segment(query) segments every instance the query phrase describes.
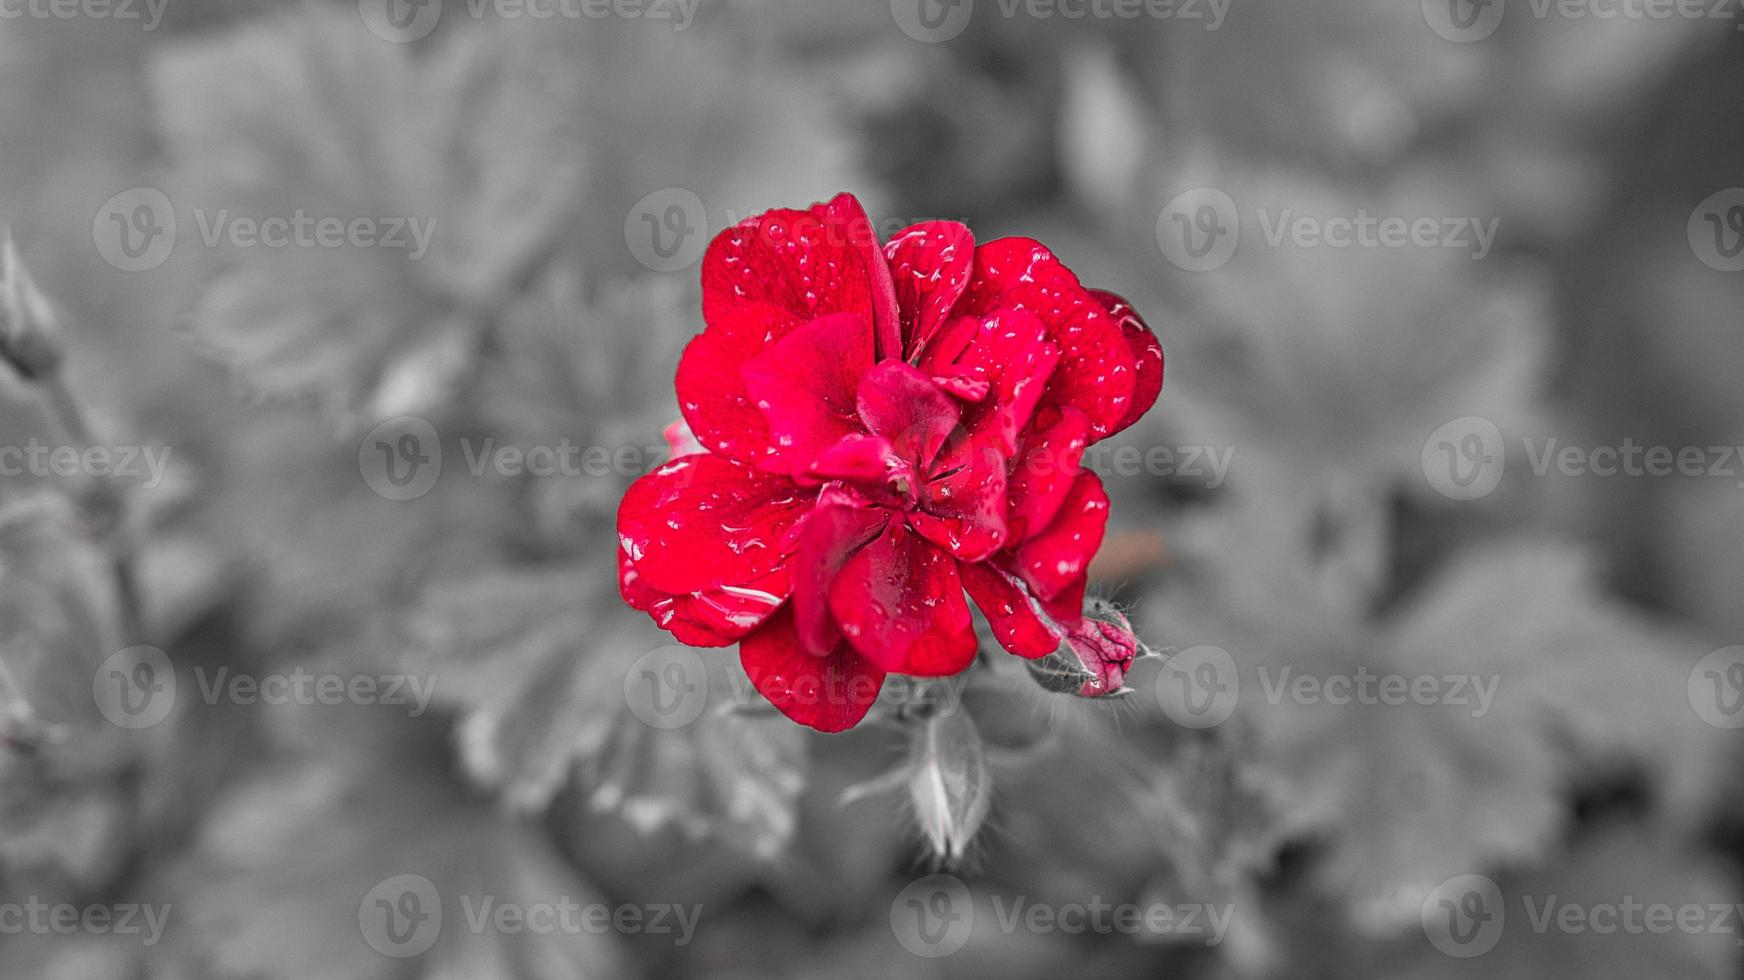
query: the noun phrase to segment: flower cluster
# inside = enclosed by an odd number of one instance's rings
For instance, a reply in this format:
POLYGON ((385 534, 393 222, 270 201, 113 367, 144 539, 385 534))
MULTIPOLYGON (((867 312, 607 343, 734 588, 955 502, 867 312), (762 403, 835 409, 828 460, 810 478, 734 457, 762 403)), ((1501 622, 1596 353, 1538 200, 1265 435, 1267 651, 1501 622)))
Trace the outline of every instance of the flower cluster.
POLYGON ((1085 288, 1048 248, 1014 237, 977 245, 968 227, 952 222, 918 223, 881 244, 858 200, 845 194, 807 210, 776 210, 744 221, 712 241, 702 265, 704 331, 687 346, 677 370, 676 393, 695 446, 630 487, 617 516, 622 597, 687 644, 740 647, 743 664, 758 691, 795 721, 829 732, 850 728, 864 716, 887 673, 932 677, 963 672, 978 654, 969 600, 982 610, 1001 646, 1023 658, 1046 657, 1089 630, 1083 615, 1088 563, 1101 544, 1109 503, 1098 478, 1079 464, 1086 447, 1131 425, 1154 403, 1162 383, 1163 353, 1155 335, 1119 296, 1085 288))

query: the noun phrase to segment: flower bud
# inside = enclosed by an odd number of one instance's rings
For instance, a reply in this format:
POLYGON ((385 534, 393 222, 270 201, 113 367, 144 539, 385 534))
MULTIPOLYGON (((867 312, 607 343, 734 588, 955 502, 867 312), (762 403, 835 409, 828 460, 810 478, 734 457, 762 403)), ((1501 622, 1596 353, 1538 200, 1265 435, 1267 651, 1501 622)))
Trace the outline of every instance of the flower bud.
POLYGON ((1060 625, 1066 637, 1058 650, 1048 656, 1027 662, 1032 678, 1049 691, 1076 694, 1083 697, 1101 697, 1119 694, 1125 690, 1125 677, 1134 661, 1148 652, 1133 632, 1127 618, 1111 603, 1100 598, 1086 597, 1082 617, 1074 623, 1060 625))
POLYGON ((909 793, 920 828, 936 857, 953 865, 961 860, 987 817, 991 799, 991 781, 986 764, 983 741, 971 717, 962 710, 935 713, 913 731, 908 779, 909 793))
POLYGON ((58 369, 62 355, 58 319, 52 305, 37 287, 23 263, 10 233, 0 234, 0 356, 25 379, 37 379, 53 373, 58 369))

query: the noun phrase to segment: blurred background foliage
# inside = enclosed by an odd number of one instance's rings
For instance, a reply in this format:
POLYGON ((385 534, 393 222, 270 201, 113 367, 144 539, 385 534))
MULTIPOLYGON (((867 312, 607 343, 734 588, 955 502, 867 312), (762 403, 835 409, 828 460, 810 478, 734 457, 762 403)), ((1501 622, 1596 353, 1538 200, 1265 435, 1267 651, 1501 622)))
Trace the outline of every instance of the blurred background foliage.
MULTIPOLYGON (((705 0, 688 31, 640 19, 445 20, 417 44, 388 44, 362 27, 356 3, 173 0, 158 31, 119 21, 0 21, 0 214, 64 322, 70 384, 110 442, 173 447, 169 478, 128 498, 112 535, 51 481, 0 483, 0 633, 9 726, 46 720, 58 737, 0 754, 0 898, 174 904, 165 943, 149 951, 120 937, 0 936, 0 977, 551 978, 588 975, 939 976, 1739 976, 1736 937, 1510 935, 1485 958, 1452 960, 1427 944, 1417 918, 1426 891, 1452 875, 1481 871, 1515 894, 1735 900, 1744 827, 1738 735, 1700 723, 1684 690, 1697 659, 1744 636, 1744 515, 1734 480, 1535 478, 1522 466, 1481 502, 1435 495, 1419 468, 1427 434, 1464 414, 1583 445, 1744 442, 1744 278, 1697 263, 1684 237, 1691 208, 1744 175, 1744 37, 1727 22, 1513 18, 1482 44, 1452 44, 1429 30, 1416 2, 1236 2, 1224 23, 979 17, 947 44, 905 37, 885 3, 705 0), (1087 899, 1230 904, 1235 920, 1220 946, 981 930, 950 960, 916 960, 891 935, 890 899, 929 864, 903 795, 850 792, 905 761, 902 738, 880 725, 825 739, 759 713, 720 711, 670 733, 638 722, 622 696, 627 665, 667 639, 615 597, 612 516, 628 478, 468 478, 460 466, 418 501, 385 501, 358 477, 357 439, 383 418, 417 414, 452 436, 524 445, 651 446, 675 412, 670 381, 679 348, 700 325, 695 265, 658 272, 638 261, 623 232, 640 200, 665 187, 695 192, 711 232, 751 213, 857 191, 879 221, 966 220, 982 240, 1019 233, 1044 240, 1089 282, 1128 295, 1163 337, 1169 372, 1160 404, 1122 443, 1233 449, 1229 481, 1106 476, 1115 510, 1097 578, 1156 648, 1225 647, 1241 666, 1499 676, 1496 712, 1293 709, 1251 700, 1214 731, 1182 729, 1157 708, 1154 661, 1134 673, 1138 696, 1108 705, 1048 694, 1001 668, 966 693, 991 774, 992 810, 962 874, 977 891, 1063 904, 1087 899), (451 935, 415 960, 385 959, 359 940, 356 902, 376 881, 411 870, 477 893, 704 904, 698 937, 451 935), (169 650, 178 670, 404 672, 438 678, 436 709, 416 720, 373 708, 243 708, 183 699, 169 723, 136 733, 105 725, 85 697, 98 662, 140 641, 169 650), (1482 261, 1441 250, 1242 249, 1215 272, 1184 273, 1159 252, 1155 216, 1176 194, 1208 184, 1250 205, 1312 213, 1498 216, 1500 239, 1482 261), (201 249, 191 209, 437 217, 442 231, 422 261, 359 249, 201 249), (92 217, 119 190, 161 188, 183 214, 183 245, 148 274, 112 269, 92 245, 92 217), (116 635, 108 548, 138 569, 147 639, 116 635)), ((25 384, 0 378, 0 443, 19 445, 53 431, 25 384)), ((735 684, 736 656, 706 653, 722 691, 735 684)))

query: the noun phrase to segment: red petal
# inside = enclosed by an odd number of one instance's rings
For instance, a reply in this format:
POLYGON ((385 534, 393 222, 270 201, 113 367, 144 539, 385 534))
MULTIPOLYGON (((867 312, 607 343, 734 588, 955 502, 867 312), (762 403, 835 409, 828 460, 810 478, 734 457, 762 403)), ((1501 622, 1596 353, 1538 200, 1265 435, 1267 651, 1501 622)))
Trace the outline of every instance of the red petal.
POLYGON ((945 378, 971 378, 987 383, 990 391, 973 407, 964 410, 964 426, 975 433, 994 436, 1008 457, 1015 452, 1020 432, 1027 426, 1060 360, 1059 348, 1050 341, 1046 325, 1031 313, 1008 309, 979 320, 964 318, 952 322, 920 365, 925 372, 945 378))
POLYGON ((738 308, 732 317, 722 319, 687 344, 677 368, 676 385, 681 413, 699 442, 718 455, 754 465, 767 459, 772 451, 766 418, 748 399, 740 367, 804 322, 770 304, 749 304, 738 308))
POLYGON ((878 360, 899 359, 903 356, 903 338, 898 301, 891 270, 875 229, 862 204, 852 194, 842 193, 825 206, 832 220, 851 235, 849 243, 857 252, 868 274, 872 300, 872 317, 878 360))
POLYGON ((1052 252, 1032 239, 1010 237, 978 246, 972 281, 958 312, 983 315, 1006 309, 1022 309, 1034 314, 1047 325, 1052 341, 1061 349, 1061 362, 1050 383, 1045 401, 1078 407, 1090 417, 1092 440, 1102 439, 1126 420, 1132 403, 1136 377, 1134 357, 1119 324, 1052 252))
POLYGON ((921 487, 919 509, 908 516, 916 531, 963 561, 979 561, 999 550, 1008 540, 1006 514, 1007 480, 1005 455, 991 445, 971 438, 957 439, 933 465, 932 475, 921 487))
POLYGON ((794 722, 825 732, 839 732, 853 727, 865 716, 882 688, 885 672, 855 652, 847 643, 839 644, 829 655, 821 657, 810 655, 799 641, 790 613, 785 609, 740 643, 741 662, 755 689, 794 722))
POLYGON ((803 646, 815 656, 828 655, 843 640, 829 607, 830 589, 840 571, 852 555, 882 532, 893 513, 887 509, 861 506, 844 495, 823 501, 806 520, 794 561, 792 602, 795 626, 803 646))
POLYGON ((932 382, 929 376, 902 361, 884 361, 866 373, 860 383, 858 394, 859 416, 871 432, 889 440, 898 455, 923 471, 930 465, 959 421, 959 406, 932 382))
POLYGON ((1022 542, 1034 532, 1049 527, 1081 472, 1081 459, 1088 440, 1089 419, 1081 412, 1069 406, 1059 410, 1049 409, 1047 416, 1025 434, 1023 447, 1013 460, 1010 479, 1009 541, 1022 542))
POLYGON ((617 522, 619 540, 642 583, 659 592, 675 595, 762 585, 761 591, 781 600, 789 593, 785 564, 796 546, 795 527, 815 501, 815 490, 810 495, 791 481, 708 453, 676 459, 634 482, 621 502, 617 522))
POLYGON ((878 436, 856 433, 844 437, 821 452, 809 470, 809 476, 829 480, 838 479, 855 483, 880 485, 902 471, 912 471, 910 464, 900 456, 888 440, 878 436))
POLYGON ((726 588, 682 595, 670 595, 654 589, 641 579, 625 552, 619 548, 619 582, 621 595, 631 607, 648 613, 657 625, 673 634, 680 642, 697 647, 718 647, 730 645, 753 630, 774 613, 781 600, 760 582, 743 589, 726 588))
POLYGON ((886 671, 922 676, 950 676, 963 671, 974 661, 977 645, 955 560, 899 521, 892 521, 886 531, 847 561, 831 589, 831 608, 849 644, 886 671))
POLYGON ((1101 545, 1110 504, 1096 473, 1085 471, 1078 476, 1052 524, 1044 531, 1020 545, 1016 552, 1019 573, 1039 598, 1052 601, 1077 586, 1084 577, 1090 560, 1101 545))
POLYGON ((1008 651, 1018 656, 1033 659, 1054 653, 1065 640, 1065 630, 1044 611, 1019 578, 990 562, 973 563, 961 562, 959 566, 960 575, 969 595, 988 620, 996 639, 1008 651))
POLYGON ((746 393, 765 417, 772 449, 762 466, 796 474, 805 472, 824 449, 846 436, 864 431, 857 415, 857 395, 862 377, 872 367, 873 347, 870 321, 854 313, 820 317, 799 327, 741 366, 746 393))
POLYGON ((711 329, 736 318, 746 304, 769 303, 802 322, 833 313, 859 313, 893 339, 899 330, 894 289, 876 233, 859 202, 848 194, 804 210, 777 209, 748 219, 718 235, 706 251, 702 267, 703 314, 711 329))
POLYGON ((923 350, 929 339, 946 323, 951 311, 966 288, 973 265, 975 244, 972 232, 959 222, 935 221, 914 225, 896 234, 885 248, 901 314, 902 335, 906 339, 905 355, 910 357, 923 350))
POLYGON ((1155 404, 1163 383, 1165 360, 1160 341, 1128 301, 1112 292, 1093 289, 1089 291, 1120 324, 1136 363, 1136 378, 1131 403, 1126 416, 1113 432, 1127 428, 1144 415, 1155 404))

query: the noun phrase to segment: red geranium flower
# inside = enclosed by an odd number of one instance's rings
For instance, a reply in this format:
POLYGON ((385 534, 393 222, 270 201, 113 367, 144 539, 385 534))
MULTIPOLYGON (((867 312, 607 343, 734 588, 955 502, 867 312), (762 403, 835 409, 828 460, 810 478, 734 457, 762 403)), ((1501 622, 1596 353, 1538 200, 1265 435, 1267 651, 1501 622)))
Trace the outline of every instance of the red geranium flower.
POLYGON ((1109 503, 1097 476, 1079 466, 1085 447, 1131 425, 1156 401, 1164 359, 1158 341, 1127 303, 1112 294, 1086 289, 1050 251, 1032 239, 1010 238, 979 245, 961 223, 931 222, 909 227, 881 246, 859 201, 847 194, 807 210, 776 210, 745 221, 713 240, 702 266, 704 331, 687 346, 675 380, 681 409, 700 450, 676 458, 631 486, 618 511, 620 586, 624 599, 691 646, 740 645, 743 664, 758 691, 794 720, 827 732, 850 728, 864 716, 888 673, 941 677, 966 670, 978 653, 966 590, 1008 651, 1030 659, 1052 653, 1081 632, 1087 565, 1101 543, 1109 503))

